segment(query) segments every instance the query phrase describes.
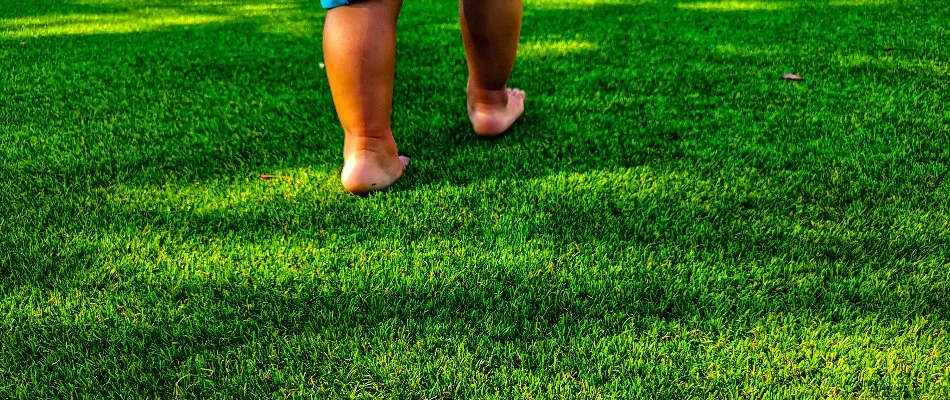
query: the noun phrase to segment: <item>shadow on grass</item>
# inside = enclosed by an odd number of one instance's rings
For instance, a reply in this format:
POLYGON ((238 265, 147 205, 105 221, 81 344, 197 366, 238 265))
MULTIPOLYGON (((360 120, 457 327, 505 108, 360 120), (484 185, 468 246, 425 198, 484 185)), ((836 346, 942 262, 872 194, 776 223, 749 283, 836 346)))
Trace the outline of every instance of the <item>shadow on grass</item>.
MULTIPOLYGON (((71 367, 45 369, 43 379, 75 383, 77 389, 89 393, 149 392, 165 395, 178 390, 183 377, 193 378, 194 387, 182 386, 183 392, 198 395, 238 389, 229 379, 243 380, 243 390, 277 390, 306 383, 345 392, 368 380, 377 384, 376 390, 399 392, 392 382, 413 379, 392 374, 379 357, 403 364, 421 354, 492 360, 460 368, 469 372, 546 371, 552 367, 547 355, 536 348, 547 343, 562 360, 559 368, 577 371, 587 384, 598 386, 613 380, 628 381, 650 370, 649 366, 587 370, 607 361, 580 362, 586 352, 599 350, 582 343, 607 341, 620 334, 642 341, 685 341, 696 347, 690 351, 670 349, 662 355, 686 365, 704 357, 710 343, 723 340, 741 342, 752 337, 764 321, 779 322, 785 329, 796 324, 850 324, 874 319, 878 329, 921 318, 946 322, 947 310, 938 293, 914 292, 912 297, 879 288, 872 293, 858 281, 842 282, 824 272, 808 271, 807 263, 790 267, 799 273, 754 278, 749 269, 707 275, 702 271, 679 270, 675 275, 661 271, 680 267, 662 261, 651 267, 646 260, 623 269, 595 271, 568 257, 551 270, 526 257, 499 267, 488 257, 469 254, 465 262, 456 261, 464 272, 435 286, 418 277, 460 272, 451 268, 432 270, 428 261, 452 263, 451 259, 420 255, 388 260, 356 284, 325 279, 323 270, 274 281, 259 275, 217 274, 217 278, 169 275, 127 284, 149 286, 149 291, 109 294, 130 297, 118 303, 119 310, 91 309, 83 313, 79 323, 24 324, 4 342, 19 344, 2 352, 13 356, 7 370, 28 378, 27 366, 63 362, 71 367), (823 290, 822 285, 808 286, 827 278, 851 290, 823 290), (74 382, 76 373, 97 373, 101 382, 74 382), (284 381, 266 377, 269 371, 286 371, 284 381), (111 311, 116 315, 97 320, 94 315, 111 311), (85 357, 82 353, 94 349, 99 357, 85 357), (795 287, 806 275, 811 284, 795 287), (578 268, 577 273, 565 272, 565 268, 578 268)), ((425 382, 453 381, 450 370, 419 370, 425 382)), ((797 379, 817 378, 823 375, 822 369, 799 371, 797 379)), ((82 294, 94 302, 104 295, 93 291, 82 294)), ((687 380, 687 370, 666 371, 687 380)), ((863 333, 850 333, 847 337, 860 342, 863 333)), ((588 244, 580 244, 581 254, 589 252, 588 244)), ((70 320, 66 315, 51 320, 70 320)))

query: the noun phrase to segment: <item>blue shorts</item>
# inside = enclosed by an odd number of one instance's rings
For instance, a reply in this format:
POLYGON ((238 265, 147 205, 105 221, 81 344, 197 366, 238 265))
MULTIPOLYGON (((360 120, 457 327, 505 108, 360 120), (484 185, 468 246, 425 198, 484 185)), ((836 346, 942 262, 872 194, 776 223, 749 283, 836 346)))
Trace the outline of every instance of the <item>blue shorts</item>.
POLYGON ((350 4, 350 1, 346 0, 321 0, 322 7, 326 9, 329 9, 344 5, 346 5, 350 4))

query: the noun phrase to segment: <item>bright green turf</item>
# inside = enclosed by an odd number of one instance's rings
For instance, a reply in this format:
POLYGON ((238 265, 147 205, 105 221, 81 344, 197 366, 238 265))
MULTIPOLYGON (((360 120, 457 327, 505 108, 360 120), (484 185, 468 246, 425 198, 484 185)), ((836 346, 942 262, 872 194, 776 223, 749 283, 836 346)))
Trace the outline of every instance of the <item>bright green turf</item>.
POLYGON ((402 151, 414 158, 404 178, 388 192, 363 199, 345 194, 338 181, 342 143, 323 71, 320 38, 323 12, 314 0, 1 0, 0 13, 0 398, 134 397, 219 397, 546 398, 714 397, 787 398, 949 398, 950 379, 950 3, 943 0, 835 0, 692 2, 685 0, 530 0, 526 9, 522 52, 512 84, 529 92, 528 114, 511 133, 495 141, 479 140, 470 132, 463 107, 465 72, 454 3, 441 0, 407 0, 400 25, 394 125, 402 151), (797 84, 780 79, 788 71, 806 78, 797 84))

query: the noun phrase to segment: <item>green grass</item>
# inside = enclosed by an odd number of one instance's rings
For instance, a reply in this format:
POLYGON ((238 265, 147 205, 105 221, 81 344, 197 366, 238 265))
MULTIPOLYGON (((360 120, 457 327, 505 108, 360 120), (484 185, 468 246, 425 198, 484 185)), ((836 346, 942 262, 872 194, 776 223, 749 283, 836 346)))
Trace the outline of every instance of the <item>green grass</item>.
POLYGON ((950 394, 950 32, 950 4, 942 0, 699 1, 679 0, 527 0, 522 48, 513 83, 529 92, 528 113, 510 134, 496 140, 478 140, 469 130, 464 109, 465 66, 453 2, 408 0, 400 24, 394 126, 401 150, 414 158, 405 176, 390 191, 365 198, 346 195, 338 182, 342 142, 323 70, 320 37, 323 12, 315 0, 7 0, 0 7, 0 397, 441 398, 949 398, 950 394), (783 73, 798 73, 805 81, 784 82, 783 73))

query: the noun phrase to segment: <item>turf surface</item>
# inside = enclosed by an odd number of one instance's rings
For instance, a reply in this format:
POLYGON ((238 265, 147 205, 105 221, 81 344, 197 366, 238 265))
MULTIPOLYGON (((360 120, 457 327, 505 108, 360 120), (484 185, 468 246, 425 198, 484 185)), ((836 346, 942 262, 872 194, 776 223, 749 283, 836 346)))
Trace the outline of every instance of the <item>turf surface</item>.
POLYGON ((469 130, 463 105, 465 76, 455 5, 449 1, 408 0, 400 24, 394 128, 401 150, 414 158, 405 176, 388 192, 365 198, 346 195, 338 182, 342 143, 323 70, 320 37, 323 12, 316 1, 288 0, 0 0, 0 364, 0 398, 132 397, 615 398, 950 398, 950 83, 950 3, 941 0, 701 1, 677 0, 527 0, 521 55, 512 84, 528 91, 528 113, 509 135, 480 141, 469 130), (783 73, 798 73, 804 81, 784 81, 783 73))

